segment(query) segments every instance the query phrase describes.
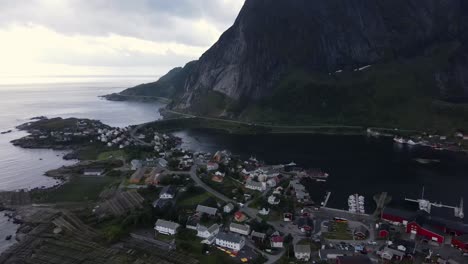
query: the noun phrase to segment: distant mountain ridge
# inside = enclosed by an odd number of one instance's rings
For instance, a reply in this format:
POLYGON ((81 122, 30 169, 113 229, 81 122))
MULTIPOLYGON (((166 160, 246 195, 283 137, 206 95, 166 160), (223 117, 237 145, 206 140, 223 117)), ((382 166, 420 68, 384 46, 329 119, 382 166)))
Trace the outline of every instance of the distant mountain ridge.
POLYGON ((221 116, 251 120, 297 123, 330 123, 357 124, 441 129, 448 126, 468 128, 463 118, 468 112, 465 104, 468 93, 468 2, 461 0, 247 0, 235 22, 199 60, 191 63, 189 67, 175 69, 155 83, 126 90, 121 94, 156 94, 173 98, 174 102, 169 107, 181 111, 204 115, 221 116))

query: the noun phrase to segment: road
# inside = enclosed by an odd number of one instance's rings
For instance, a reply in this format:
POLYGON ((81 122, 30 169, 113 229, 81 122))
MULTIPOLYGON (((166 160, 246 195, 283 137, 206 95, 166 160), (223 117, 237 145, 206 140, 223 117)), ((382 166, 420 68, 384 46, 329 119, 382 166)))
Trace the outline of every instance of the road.
MULTIPOLYGON (((200 187, 214 196, 223 201, 228 203, 232 203, 236 204, 237 202, 233 200, 218 192, 203 182, 197 175, 196 171, 198 166, 197 165, 193 165, 190 170, 189 174, 193 181, 200 187)), ((267 264, 272 264, 277 262, 284 254, 285 250, 283 249, 279 254, 273 255, 262 252, 261 251, 262 255, 268 259, 267 264)), ((253 219, 261 220, 257 214, 257 210, 248 207, 247 205, 242 208, 241 211, 253 219)), ((290 233, 288 232, 283 232, 286 230, 278 224, 280 223, 270 222, 266 222, 282 233, 290 233)))

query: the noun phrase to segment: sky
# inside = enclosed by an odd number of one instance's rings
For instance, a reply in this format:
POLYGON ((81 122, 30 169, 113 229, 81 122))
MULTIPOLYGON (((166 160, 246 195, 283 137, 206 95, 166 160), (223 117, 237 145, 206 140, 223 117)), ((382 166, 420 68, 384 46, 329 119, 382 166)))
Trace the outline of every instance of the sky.
POLYGON ((222 33, 232 25, 245 0, 0 0, 0 77, 23 76, 92 75, 139 75, 160 76, 175 67, 181 66, 190 61, 198 58, 213 44, 217 41, 222 33))

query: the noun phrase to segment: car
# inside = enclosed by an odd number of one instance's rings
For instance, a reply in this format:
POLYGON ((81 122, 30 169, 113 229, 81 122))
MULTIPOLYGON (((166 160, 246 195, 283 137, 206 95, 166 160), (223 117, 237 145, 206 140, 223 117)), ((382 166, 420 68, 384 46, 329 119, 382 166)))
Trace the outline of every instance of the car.
POLYGON ((241 262, 245 263, 249 261, 248 260, 247 258, 241 258, 241 262))

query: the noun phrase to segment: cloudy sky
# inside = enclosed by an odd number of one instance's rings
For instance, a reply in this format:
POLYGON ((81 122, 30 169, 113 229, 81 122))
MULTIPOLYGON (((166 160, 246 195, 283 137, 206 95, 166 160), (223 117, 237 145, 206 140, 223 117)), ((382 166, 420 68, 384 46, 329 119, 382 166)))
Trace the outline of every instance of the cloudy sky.
POLYGON ((233 23, 245 0, 0 0, 0 76, 39 75, 160 75, 177 66, 182 66, 187 62, 197 58, 218 39, 221 34, 233 23))

